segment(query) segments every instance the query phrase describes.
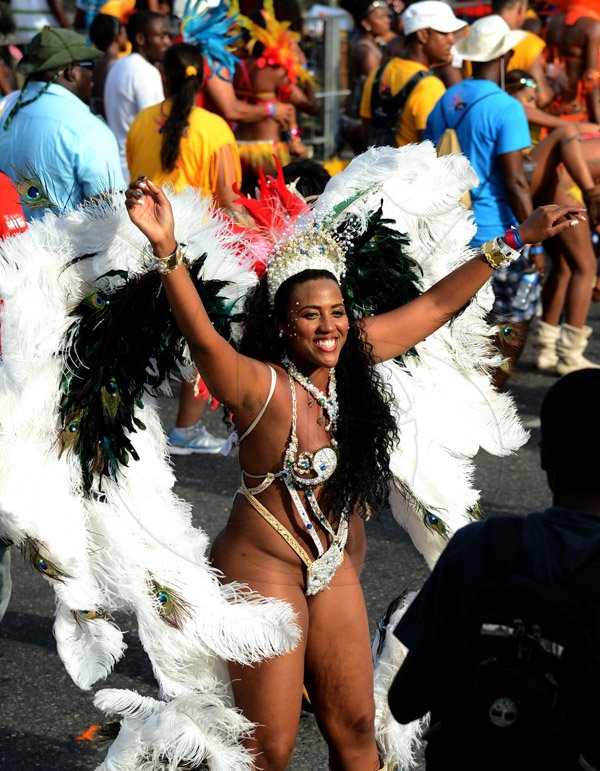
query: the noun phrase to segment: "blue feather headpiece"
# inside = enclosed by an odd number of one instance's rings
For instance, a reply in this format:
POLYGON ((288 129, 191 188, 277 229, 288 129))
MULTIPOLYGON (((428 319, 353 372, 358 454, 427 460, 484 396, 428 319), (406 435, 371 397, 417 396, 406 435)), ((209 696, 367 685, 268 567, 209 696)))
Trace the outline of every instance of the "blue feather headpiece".
POLYGON ((181 29, 184 41, 192 44, 198 47, 213 73, 225 80, 231 81, 237 64, 239 60, 231 51, 229 46, 241 37, 228 35, 238 15, 230 15, 230 7, 222 0, 187 0, 184 11, 181 29), (228 75, 222 74, 223 70, 227 71, 228 75))

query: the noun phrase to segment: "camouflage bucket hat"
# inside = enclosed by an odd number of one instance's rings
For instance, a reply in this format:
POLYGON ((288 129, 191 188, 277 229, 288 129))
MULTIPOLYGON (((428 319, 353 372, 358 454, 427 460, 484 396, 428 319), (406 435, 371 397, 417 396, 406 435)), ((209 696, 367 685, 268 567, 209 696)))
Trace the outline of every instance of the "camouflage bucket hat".
POLYGON ((95 48, 87 45, 85 38, 74 31, 60 28, 46 27, 32 39, 27 54, 18 65, 18 71, 26 75, 44 72, 56 68, 83 61, 91 61, 104 55, 95 48))

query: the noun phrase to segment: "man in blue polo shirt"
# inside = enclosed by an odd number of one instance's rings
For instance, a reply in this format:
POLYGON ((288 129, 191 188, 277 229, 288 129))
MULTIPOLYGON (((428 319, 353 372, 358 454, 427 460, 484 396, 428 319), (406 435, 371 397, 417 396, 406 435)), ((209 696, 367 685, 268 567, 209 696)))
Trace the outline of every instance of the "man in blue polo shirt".
MULTIPOLYGON (((471 245, 478 247, 500 232, 520 224, 534 209, 523 165, 522 151, 531 145, 528 123, 522 105, 499 86, 514 47, 525 38, 525 32, 511 30, 500 16, 489 16, 474 22, 469 35, 456 44, 455 52, 473 63, 473 77, 452 86, 437 103, 428 119, 424 137, 437 143, 447 127, 455 129, 462 151, 471 162, 479 178, 479 186, 471 191, 471 201, 477 229, 471 245)), ((531 292, 528 305, 523 309, 513 306, 514 292, 524 272, 531 270, 525 260, 520 260, 508 269, 497 271, 493 284, 496 297, 494 312, 496 320, 510 322, 518 332, 505 352, 515 365, 525 342, 529 321, 533 317, 539 293, 539 285, 531 292)), ((541 247, 535 247, 531 258, 543 274, 543 258, 541 247)), ((505 376, 500 373, 496 379, 498 386, 505 376)))
POLYGON ((28 220, 40 218, 49 210, 60 213, 74 209, 83 201, 113 190, 123 189, 125 185, 122 175, 116 138, 105 123, 91 113, 86 103, 91 95, 92 79, 92 61, 103 54, 87 45, 85 39, 73 31, 47 27, 33 38, 26 58, 18 66, 27 77, 24 88, 9 101, 0 118, 0 170, 9 177, 19 192, 25 215, 28 220))

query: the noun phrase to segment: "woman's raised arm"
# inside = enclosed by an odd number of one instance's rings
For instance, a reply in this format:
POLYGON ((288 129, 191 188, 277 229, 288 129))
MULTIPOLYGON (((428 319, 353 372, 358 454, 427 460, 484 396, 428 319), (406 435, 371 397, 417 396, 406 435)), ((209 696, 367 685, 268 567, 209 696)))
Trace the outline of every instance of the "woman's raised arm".
MULTIPOLYGON (((380 315, 364 318, 361 325, 372 348, 373 357, 378 361, 388 360, 400 355, 423 340, 443 325, 469 301, 491 276, 494 271, 482 252, 449 274, 416 299, 397 309, 380 315)), ((537 243, 558 234, 584 218, 582 209, 571 206, 550 205, 537 208, 518 228, 522 243, 537 243)))
MULTIPOLYGON (((265 364, 239 354, 214 328, 186 268, 182 266, 162 275, 163 285, 178 326, 188 342, 194 360, 211 394, 226 405, 235 413, 247 411, 253 413, 260 407, 268 391, 270 379, 269 370, 265 364)), ((175 254, 178 247, 174 234, 174 222, 172 208, 163 191, 145 177, 131 183, 126 192, 126 205, 131 220, 148 239, 156 257, 163 261, 175 254)))

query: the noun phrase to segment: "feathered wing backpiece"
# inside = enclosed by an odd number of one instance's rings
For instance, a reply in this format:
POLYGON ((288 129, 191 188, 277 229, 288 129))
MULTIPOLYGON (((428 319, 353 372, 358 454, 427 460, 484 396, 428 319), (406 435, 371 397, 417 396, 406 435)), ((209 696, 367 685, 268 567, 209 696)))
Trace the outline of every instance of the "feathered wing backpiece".
MULTIPOLYGON (((491 384, 490 370, 501 362, 492 342, 498 330, 485 321, 494 299, 488 284, 453 319, 398 360, 378 365, 393 394, 401 439, 391 459, 395 480, 391 493, 392 511, 406 529, 431 568, 450 534, 479 515, 478 492, 472 488, 473 458, 480 448, 499 456, 512 453, 527 440, 511 397, 497 392, 491 384)), ((423 292, 473 255, 467 246, 475 230, 470 213, 458 202, 462 192, 475 184, 474 172, 464 156, 437 157, 433 146, 426 142, 397 150, 390 148, 373 149, 354 159, 345 171, 332 179, 316 205, 315 218, 329 222, 345 239, 352 228, 352 245, 347 255, 347 279, 357 315, 378 313, 399 306, 423 292)))
MULTIPOLYGON (((167 460, 165 439, 153 398, 171 370, 187 365, 185 350, 156 275, 148 274, 141 233, 130 223, 121 197, 60 217, 49 215, 18 238, 3 243, 0 265, 0 293, 3 298, 0 379, 0 534, 20 545, 34 568, 53 584, 57 599, 55 630, 59 652, 73 680, 85 690, 107 675, 124 650, 123 636, 110 617, 117 610, 135 614, 141 640, 149 656, 160 687, 161 700, 146 700, 142 710, 136 697, 112 693, 97 697, 111 713, 123 717, 123 727, 102 768, 120 771, 207 764, 224 771, 251 768, 251 759, 240 743, 250 726, 232 706, 224 661, 252 662, 290 650, 299 636, 293 612, 286 604, 256 596, 239 584, 221 585, 207 561, 207 536, 192 526, 189 506, 173 494, 174 477, 167 460)), ((173 198, 178 240, 188 245, 193 275, 215 324, 226 336, 256 278, 234 249, 236 237, 199 196, 189 192, 173 198)))
MULTIPOLYGON (((110 618, 113 611, 133 612, 160 686, 160 699, 146 699, 127 691, 99 691, 95 702, 121 722, 121 729, 102 767, 103 771, 151 771, 204 764, 220 771, 251 769, 253 761, 240 742, 251 727, 232 707, 224 661, 252 662, 291 649, 299 635, 291 609, 283 603, 254 596, 238 584, 220 585, 206 558, 207 536, 191 526, 189 506, 172 494, 174 481, 153 396, 165 384, 168 371, 190 367, 157 277, 147 274, 143 237, 129 221, 122 202, 116 198, 61 217, 50 215, 1 247, 0 294, 3 298, 0 379, 0 533, 22 546, 34 568, 52 582, 57 598, 56 634, 59 652, 74 680, 85 689, 104 677, 124 652, 123 636, 110 618), (27 475, 36 469, 35 485, 27 475)), ((247 205, 261 227, 244 235, 214 215, 206 203, 189 191, 173 197, 177 240, 188 245, 191 272, 216 326, 227 337, 274 243, 320 223, 344 246, 351 312, 361 315, 383 312, 408 302, 469 257, 473 224, 458 198, 475 183, 469 162, 458 156, 437 157, 430 143, 398 149, 369 150, 330 182, 313 211, 271 180, 263 179, 261 203, 247 205)), ((401 438, 392 456, 391 509, 431 566, 453 532, 479 514, 477 491, 472 488, 472 459, 480 447, 499 456, 513 451, 526 439, 510 398, 492 389, 488 370, 499 362, 491 343, 494 331, 485 320, 493 298, 487 286, 452 321, 397 360, 377 365, 392 394, 401 438)), ((388 712, 385 695, 404 652, 390 634, 404 605, 392 610, 378 638, 376 674, 377 735, 383 755, 391 763, 408 768, 418 725, 399 730, 388 712)))

